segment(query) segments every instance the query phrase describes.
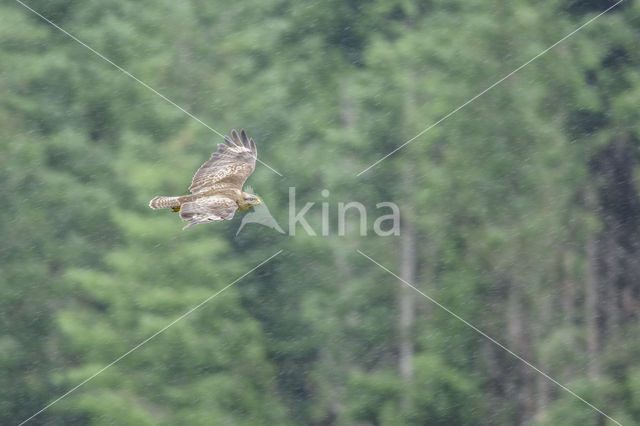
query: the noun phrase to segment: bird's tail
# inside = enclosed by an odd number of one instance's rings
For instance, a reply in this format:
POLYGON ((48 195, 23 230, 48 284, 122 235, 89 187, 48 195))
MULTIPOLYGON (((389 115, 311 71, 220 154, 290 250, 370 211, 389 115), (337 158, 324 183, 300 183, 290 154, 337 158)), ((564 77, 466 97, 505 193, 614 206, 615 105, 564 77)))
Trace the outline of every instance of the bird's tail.
POLYGON ((157 196, 150 201, 149 206, 153 209, 171 208, 175 209, 180 207, 179 197, 157 196))

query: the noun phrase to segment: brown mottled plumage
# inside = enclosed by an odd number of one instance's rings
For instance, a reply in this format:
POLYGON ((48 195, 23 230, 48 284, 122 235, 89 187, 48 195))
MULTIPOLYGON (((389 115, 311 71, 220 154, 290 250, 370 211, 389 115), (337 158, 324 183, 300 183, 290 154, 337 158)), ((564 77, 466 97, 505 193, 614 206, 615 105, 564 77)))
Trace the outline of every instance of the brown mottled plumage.
POLYGON ((217 151, 212 154, 211 158, 197 170, 189 188, 191 195, 169 197, 165 196, 157 196, 150 201, 149 206, 153 209, 171 208, 175 211, 179 211, 182 220, 190 222, 183 229, 202 223, 212 222, 232 219, 236 210, 246 210, 260 203, 259 197, 242 191, 242 186, 255 167, 257 152, 253 139, 248 139, 245 131, 241 130, 240 135, 233 129, 231 133, 233 139, 225 137, 225 144, 219 144, 217 151))

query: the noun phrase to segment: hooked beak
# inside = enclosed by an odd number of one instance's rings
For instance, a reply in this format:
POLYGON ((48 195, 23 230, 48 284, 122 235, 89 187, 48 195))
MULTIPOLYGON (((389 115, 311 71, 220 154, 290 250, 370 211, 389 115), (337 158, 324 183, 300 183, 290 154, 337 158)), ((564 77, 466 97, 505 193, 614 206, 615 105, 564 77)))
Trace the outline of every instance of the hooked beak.
POLYGON ((258 198, 255 202, 251 203, 251 205, 255 205, 253 206, 260 204, 261 202, 260 198, 259 200, 258 198))

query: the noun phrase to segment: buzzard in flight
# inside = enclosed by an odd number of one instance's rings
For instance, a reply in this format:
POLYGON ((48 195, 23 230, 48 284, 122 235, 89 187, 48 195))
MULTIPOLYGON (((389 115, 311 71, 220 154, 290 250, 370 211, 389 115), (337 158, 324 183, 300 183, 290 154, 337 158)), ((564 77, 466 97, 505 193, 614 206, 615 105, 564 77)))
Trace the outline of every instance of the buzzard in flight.
POLYGON ((171 208, 174 212, 179 212, 182 220, 189 222, 183 229, 202 223, 231 220, 237 210, 242 211, 247 210, 259 204, 260 200, 257 196, 243 191, 243 184, 255 168, 257 152, 253 139, 249 139, 243 129, 239 135, 235 129, 231 131, 232 138, 225 136, 225 144, 218 144, 218 150, 196 171, 189 189, 192 195, 176 196, 157 196, 150 201, 149 206, 153 209, 171 208))

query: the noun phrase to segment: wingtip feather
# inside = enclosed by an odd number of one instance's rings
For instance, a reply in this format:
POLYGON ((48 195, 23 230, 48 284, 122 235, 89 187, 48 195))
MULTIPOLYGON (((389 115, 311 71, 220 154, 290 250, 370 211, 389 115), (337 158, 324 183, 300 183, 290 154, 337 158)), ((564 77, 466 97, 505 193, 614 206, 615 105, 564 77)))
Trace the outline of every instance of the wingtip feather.
POLYGON ((241 135, 241 139, 244 146, 249 149, 250 147, 250 143, 246 133, 244 129, 242 129, 240 135, 241 135))
POLYGON ((232 129, 231 134, 233 141, 236 146, 240 146, 241 145, 241 141, 239 136, 236 130, 234 129, 232 129))

